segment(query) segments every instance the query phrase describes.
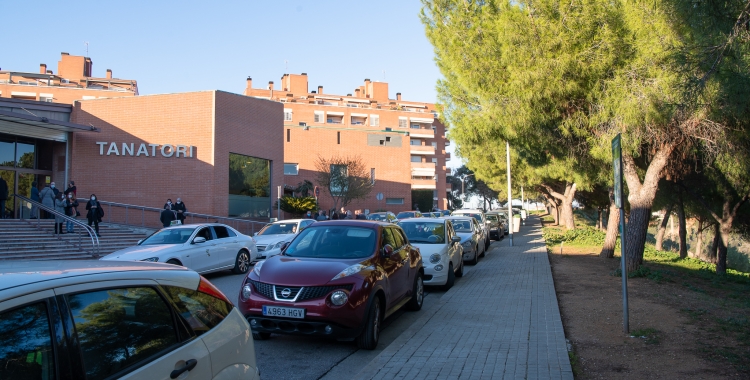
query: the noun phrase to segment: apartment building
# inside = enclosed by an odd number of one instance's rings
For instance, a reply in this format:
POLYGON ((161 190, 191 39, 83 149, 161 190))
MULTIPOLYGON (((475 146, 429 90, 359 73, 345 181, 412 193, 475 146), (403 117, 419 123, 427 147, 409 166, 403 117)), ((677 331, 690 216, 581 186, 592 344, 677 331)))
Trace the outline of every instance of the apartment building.
MULTIPOLYGON (((446 188, 446 176, 450 173, 445 163, 451 158, 445 147, 450 143, 445 137, 445 127, 438 119, 434 104, 403 100, 401 93, 396 93, 395 99, 389 98, 389 83, 366 80, 351 93, 344 95, 326 93, 321 85, 310 91, 307 73, 297 74, 284 74, 278 87, 271 81, 263 87, 253 87, 252 78, 248 77, 244 95, 284 103, 284 181, 287 186, 293 186, 305 180, 315 183, 317 157, 346 156, 360 156, 371 170, 371 174, 375 181, 373 190, 367 199, 355 201, 349 208, 374 211, 381 209, 399 211, 413 209, 412 190, 433 190, 433 207, 447 209, 446 188), (382 200, 376 199, 382 193, 382 200)), ((319 200, 320 207, 325 208, 332 206, 332 199, 323 191, 319 200)))

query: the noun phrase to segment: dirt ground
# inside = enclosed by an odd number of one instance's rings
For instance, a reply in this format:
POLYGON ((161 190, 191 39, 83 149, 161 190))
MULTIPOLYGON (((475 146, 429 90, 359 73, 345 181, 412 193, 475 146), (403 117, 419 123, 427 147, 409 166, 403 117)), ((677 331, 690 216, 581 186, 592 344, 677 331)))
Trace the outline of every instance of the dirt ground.
POLYGON ((640 337, 632 337, 623 333, 623 319, 621 289, 621 278, 609 274, 619 266, 619 258, 604 259, 576 247, 565 248, 561 256, 558 249, 549 255, 566 336, 574 348, 571 359, 577 379, 699 379, 748 378, 748 373, 739 372, 737 367, 716 354, 723 349, 732 350, 733 341, 710 327, 711 323, 700 315, 704 312, 715 318, 715 314, 721 312, 720 298, 695 290, 695 286, 684 283, 660 282, 645 278, 628 278, 630 333, 638 332, 640 337))

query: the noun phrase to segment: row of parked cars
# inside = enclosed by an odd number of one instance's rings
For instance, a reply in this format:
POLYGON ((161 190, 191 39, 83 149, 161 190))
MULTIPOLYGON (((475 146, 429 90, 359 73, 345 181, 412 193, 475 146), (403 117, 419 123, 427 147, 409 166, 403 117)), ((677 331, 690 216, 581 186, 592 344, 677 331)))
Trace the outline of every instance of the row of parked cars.
POLYGON ((175 226, 161 229, 132 247, 106 256, 97 261, 0 262, 0 378, 69 379, 143 378, 216 379, 259 379, 252 339, 268 339, 272 333, 294 334, 354 340, 360 348, 373 349, 378 345, 382 320, 402 308, 415 311, 422 309, 425 285, 441 285, 447 288, 463 273, 464 263, 475 264, 489 246, 491 226, 489 216, 475 210, 462 210, 449 216, 403 219, 397 222, 346 220, 316 222, 308 219, 290 220, 269 224, 255 236, 247 236, 228 226, 216 223, 175 226), (200 274, 226 270, 246 274, 239 294, 227 297, 200 274))

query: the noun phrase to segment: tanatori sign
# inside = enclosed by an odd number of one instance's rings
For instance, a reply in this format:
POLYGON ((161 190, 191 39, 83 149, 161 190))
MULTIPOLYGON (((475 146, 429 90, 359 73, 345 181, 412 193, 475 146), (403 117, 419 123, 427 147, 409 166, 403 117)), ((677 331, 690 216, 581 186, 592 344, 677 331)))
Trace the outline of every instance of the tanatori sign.
POLYGON ((193 146, 165 144, 152 144, 140 143, 138 146, 134 143, 98 142, 95 143, 99 146, 99 154, 108 156, 112 155, 119 156, 136 156, 155 157, 159 153, 162 157, 193 158, 193 146))

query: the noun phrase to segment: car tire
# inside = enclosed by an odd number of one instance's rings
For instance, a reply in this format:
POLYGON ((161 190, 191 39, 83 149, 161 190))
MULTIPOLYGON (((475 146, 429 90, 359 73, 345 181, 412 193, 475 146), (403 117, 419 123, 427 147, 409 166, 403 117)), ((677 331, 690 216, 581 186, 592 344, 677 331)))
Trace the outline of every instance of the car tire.
POLYGON ((485 243, 485 247, 483 252, 482 257, 484 257, 484 254, 489 247, 491 243, 490 239, 486 239, 485 243))
POLYGON ((471 265, 476 265, 478 262, 478 246, 477 244, 474 248, 474 254, 473 259, 468 262, 471 265))
POLYGON ((251 256, 246 249, 241 249, 237 254, 235 261, 235 265, 232 271, 235 274, 242 274, 247 273, 251 264, 251 256))
POLYGON ((410 311, 418 311, 422 309, 424 298, 424 290, 423 275, 420 271, 415 278, 412 293, 413 295, 410 301, 406 304, 406 309, 410 311))
POLYGON ((166 262, 166 263, 179 266, 183 266, 182 263, 175 259, 171 259, 166 262))
POLYGON ((448 277, 446 283, 442 288, 442 290, 447 291, 451 288, 452 288, 455 282, 456 274, 455 276, 454 268, 452 263, 449 264, 448 277))
POLYGON ((379 340, 381 320, 381 308, 379 296, 376 296, 371 302, 368 312, 364 328, 361 334, 356 339, 357 346, 361 349, 374 350, 377 346, 379 340))
POLYGON ((270 339, 271 333, 265 332, 252 332, 252 336, 254 340, 266 340, 270 339))
POLYGON ((482 252, 479 256, 480 257, 485 257, 486 252, 487 250, 487 246, 485 246, 482 252))
POLYGON ((464 264, 463 260, 460 260, 459 265, 459 270, 456 272, 455 277, 461 277, 463 276, 464 264))

